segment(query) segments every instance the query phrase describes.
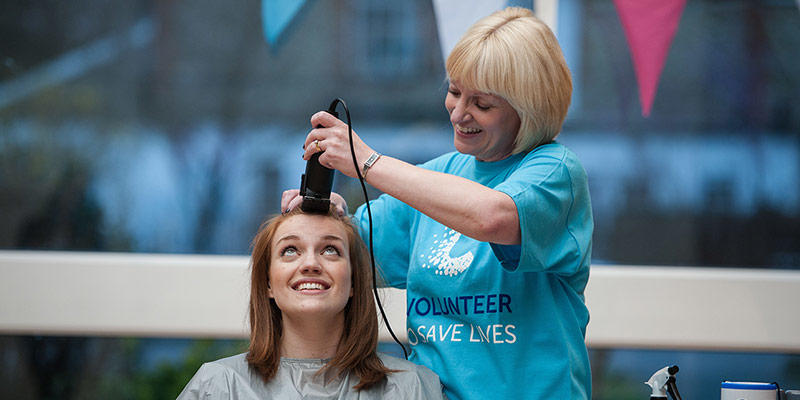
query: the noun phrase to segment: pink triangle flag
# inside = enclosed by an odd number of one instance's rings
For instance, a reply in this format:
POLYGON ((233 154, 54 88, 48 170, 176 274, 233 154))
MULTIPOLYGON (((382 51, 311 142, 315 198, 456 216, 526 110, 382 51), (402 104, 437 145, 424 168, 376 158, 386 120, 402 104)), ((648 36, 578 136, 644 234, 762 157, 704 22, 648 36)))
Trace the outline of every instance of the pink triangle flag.
POLYGON ((650 115, 651 110, 659 79, 672 41, 676 32, 686 0, 614 0, 631 52, 639 89, 639 94, 642 110, 642 115, 646 117, 650 115))

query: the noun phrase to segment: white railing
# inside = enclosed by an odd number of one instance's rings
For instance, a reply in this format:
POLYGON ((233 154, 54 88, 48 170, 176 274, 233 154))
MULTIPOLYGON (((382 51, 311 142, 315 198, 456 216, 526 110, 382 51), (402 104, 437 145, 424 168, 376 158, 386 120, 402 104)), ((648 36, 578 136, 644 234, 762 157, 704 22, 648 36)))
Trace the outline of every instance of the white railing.
MULTIPOLYGON (((99 253, 0 251, 0 334, 178 337, 247 337, 248 258, 243 256, 166 255, 99 253)), ((585 299, 592 315, 587 334, 587 345, 597 348, 617 347, 632 348, 762 351, 800 353, 800 271, 600 265, 593 267, 585 299)), ((405 292, 397 289, 384 289, 382 298, 395 332, 405 340, 405 292)), ((384 329, 381 340, 391 340, 384 329)))

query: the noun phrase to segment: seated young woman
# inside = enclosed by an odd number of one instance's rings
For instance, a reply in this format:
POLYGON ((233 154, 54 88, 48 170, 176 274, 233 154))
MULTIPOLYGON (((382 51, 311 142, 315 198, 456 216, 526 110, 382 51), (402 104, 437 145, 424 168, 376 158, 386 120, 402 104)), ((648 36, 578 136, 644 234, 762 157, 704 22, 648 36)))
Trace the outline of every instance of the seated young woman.
POLYGON ((252 243, 250 301, 249 305, 250 341, 249 352, 203 364, 177 399, 298 399, 309 398, 362 399, 442 399, 442 388, 437 375, 427 368, 404 360, 377 353, 378 320, 371 290, 372 272, 365 246, 348 218, 339 216, 333 207, 327 215, 306 214, 298 208, 264 223, 252 243))

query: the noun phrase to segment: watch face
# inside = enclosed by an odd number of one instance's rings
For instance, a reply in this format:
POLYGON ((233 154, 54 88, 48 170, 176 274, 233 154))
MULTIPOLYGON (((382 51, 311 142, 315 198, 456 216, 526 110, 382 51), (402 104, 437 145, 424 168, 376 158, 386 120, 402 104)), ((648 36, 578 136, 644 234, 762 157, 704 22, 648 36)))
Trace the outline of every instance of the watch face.
POLYGON ((381 155, 379 153, 375 152, 364 162, 364 164, 362 170, 362 176, 365 176, 370 167, 379 159, 381 155))

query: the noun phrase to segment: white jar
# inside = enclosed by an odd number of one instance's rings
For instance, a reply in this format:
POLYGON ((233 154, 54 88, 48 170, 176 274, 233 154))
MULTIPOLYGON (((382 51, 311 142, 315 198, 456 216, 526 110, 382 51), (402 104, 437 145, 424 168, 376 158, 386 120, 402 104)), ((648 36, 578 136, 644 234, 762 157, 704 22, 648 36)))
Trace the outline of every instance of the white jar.
POLYGON ((721 400, 776 400, 777 396, 777 386, 771 383, 755 382, 736 382, 724 381, 721 385, 721 400))

